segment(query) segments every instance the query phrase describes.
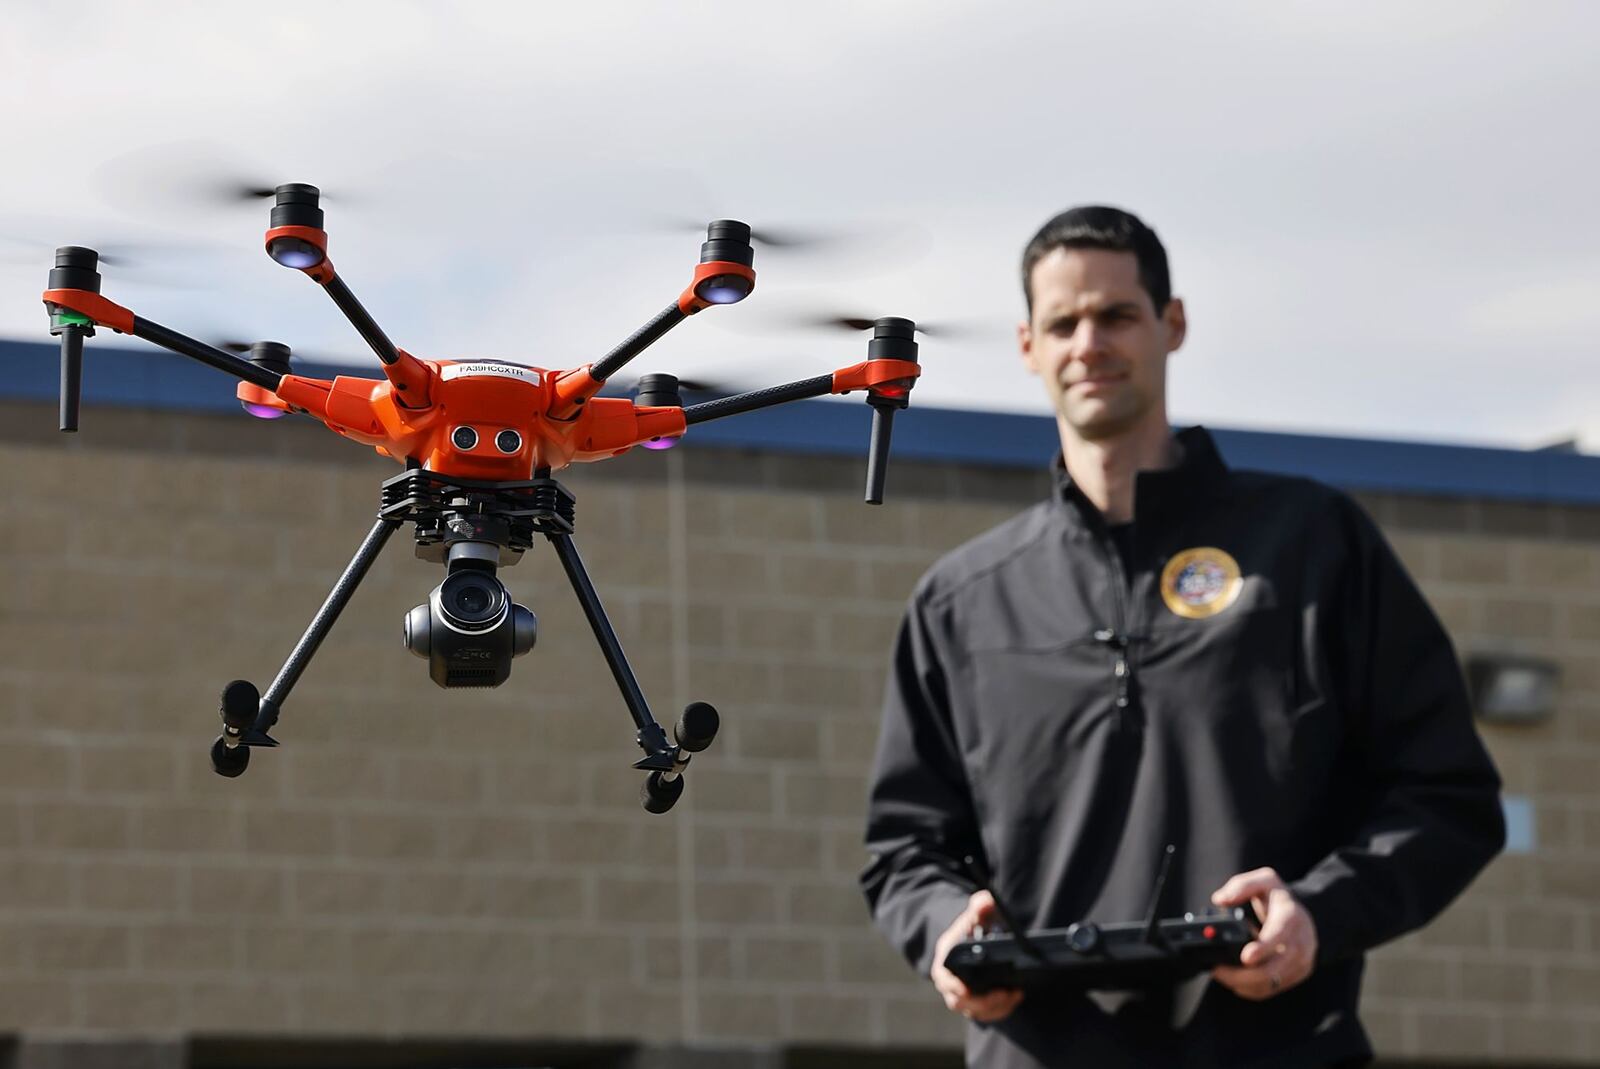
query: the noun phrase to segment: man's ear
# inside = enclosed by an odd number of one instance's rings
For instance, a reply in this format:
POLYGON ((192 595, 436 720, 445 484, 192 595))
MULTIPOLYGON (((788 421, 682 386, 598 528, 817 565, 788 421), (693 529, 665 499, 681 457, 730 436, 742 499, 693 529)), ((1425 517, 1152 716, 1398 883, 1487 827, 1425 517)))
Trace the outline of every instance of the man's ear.
POLYGON ((1168 303, 1162 314, 1169 336, 1167 349, 1169 353, 1181 347, 1186 336, 1187 326, 1186 311, 1181 298, 1174 297, 1169 299, 1168 303))
POLYGON ((1025 366, 1031 373, 1038 376, 1039 372, 1032 349, 1033 338, 1030 323, 1026 321, 1019 321, 1017 325, 1017 336, 1020 355, 1025 366))

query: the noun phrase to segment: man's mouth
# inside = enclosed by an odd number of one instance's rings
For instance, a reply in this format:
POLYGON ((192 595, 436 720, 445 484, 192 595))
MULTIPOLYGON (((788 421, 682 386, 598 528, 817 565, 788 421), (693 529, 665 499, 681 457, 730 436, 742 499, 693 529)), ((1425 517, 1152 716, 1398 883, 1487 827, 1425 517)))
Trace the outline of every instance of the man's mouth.
POLYGON ((1091 388, 1122 382, 1127 378, 1126 374, 1116 373, 1101 374, 1089 376, 1065 383, 1065 388, 1069 390, 1078 387, 1091 388))

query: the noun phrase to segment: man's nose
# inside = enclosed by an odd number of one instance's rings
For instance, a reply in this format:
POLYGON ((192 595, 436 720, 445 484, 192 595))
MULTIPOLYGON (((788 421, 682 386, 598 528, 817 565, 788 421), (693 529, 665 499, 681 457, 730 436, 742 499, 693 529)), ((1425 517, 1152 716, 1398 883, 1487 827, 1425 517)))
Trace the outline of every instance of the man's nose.
POLYGON ((1088 361, 1106 356, 1106 332, 1091 319, 1086 318, 1078 324, 1072 338, 1071 355, 1074 359, 1088 361))

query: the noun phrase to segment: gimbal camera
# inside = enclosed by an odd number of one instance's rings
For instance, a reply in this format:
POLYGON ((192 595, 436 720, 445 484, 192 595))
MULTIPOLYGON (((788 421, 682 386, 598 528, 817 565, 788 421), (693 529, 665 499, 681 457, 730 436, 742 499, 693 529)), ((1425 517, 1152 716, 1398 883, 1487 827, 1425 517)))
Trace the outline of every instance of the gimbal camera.
POLYGON ((689 757, 710 744, 719 726, 718 712, 706 702, 691 702, 675 725, 673 742, 654 719, 573 541, 575 498, 551 473, 572 463, 605 460, 639 446, 671 443, 695 424, 820 395, 864 391, 874 414, 868 457, 866 501, 881 503, 894 412, 904 408, 920 371, 914 322, 894 317, 874 320, 865 360, 825 375, 685 406, 674 375, 645 376, 634 399, 598 396, 609 378, 678 323, 714 305, 738 303, 754 289, 752 230, 741 221, 712 221, 690 282, 679 297, 600 360, 571 370, 551 370, 498 361, 422 360, 395 346, 333 269, 316 186, 278 185, 264 244, 271 258, 320 284, 380 359, 384 379, 346 376, 325 380, 295 375, 287 346, 259 341, 244 358, 142 318, 102 296, 97 252, 76 246, 60 247, 43 298, 61 348, 60 430, 77 430, 84 340, 101 327, 138 337, 239 378, 236 394, 247 412, 266 418, 302 413, 404 465, 404 472, 382 482, 376 522, 264 695, 250 681, 234 680, 221 694, 222 733, 211 747, 213 768, 226 777, 245 771, 252 748, 278 746, 271 734, 286 698, 390 536, 405 523, 413 523, 417 557, 445 566, 445 579, 404 620, 405 646, 428 661, 430 678, 442 688, 498 686, 509 678, 512 660, 532 649, 538 636, 535 613, 513 602, 497 570, 515 564, 538 537, 553 545, 635 724, 643 757, 633 766, 648 773, 641 796, 650 812, 665 812, 681 795, 689 757))

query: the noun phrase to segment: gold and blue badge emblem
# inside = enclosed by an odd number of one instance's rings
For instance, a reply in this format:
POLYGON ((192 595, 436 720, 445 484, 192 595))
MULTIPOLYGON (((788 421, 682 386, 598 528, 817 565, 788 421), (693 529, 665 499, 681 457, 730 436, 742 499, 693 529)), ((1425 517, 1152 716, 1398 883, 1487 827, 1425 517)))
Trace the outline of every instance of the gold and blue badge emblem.
POLYGON ((1160 583, 1161 595, 1167 607, 1175 614, 1190 619, 1208 618, 1224 611, 1235 602, 1243 585, 1239 564, 1224 550, 1214 547, 1196 547, 1179 552, 1172 557, 1163 570, 1160 583))

